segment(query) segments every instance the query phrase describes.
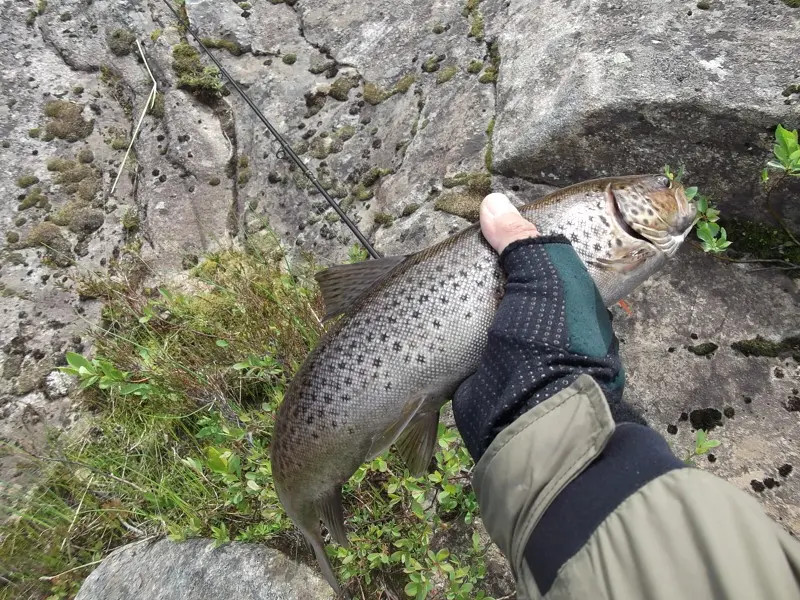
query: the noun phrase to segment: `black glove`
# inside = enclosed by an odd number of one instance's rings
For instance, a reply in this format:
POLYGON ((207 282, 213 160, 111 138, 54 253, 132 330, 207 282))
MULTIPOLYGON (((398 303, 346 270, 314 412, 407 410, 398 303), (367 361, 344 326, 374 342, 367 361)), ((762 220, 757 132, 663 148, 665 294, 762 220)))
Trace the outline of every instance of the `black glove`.
POLYGON ((625 375, 618 353, 618 341, 612 330, 610 316, 593 281, 568 240, 562 236, 543 236, 512 242, 500 255, 501 264, 508 274, 506 289, 488 336, 488 345, 476 373, 462 383, 454 396, 453 407, 457 427, 476 463, 499 432, 522 414, 569 385, 581 374, 591 375, 603 389, 616 422, 628 421, 644 424, 641 415, 622 400, 625 375))

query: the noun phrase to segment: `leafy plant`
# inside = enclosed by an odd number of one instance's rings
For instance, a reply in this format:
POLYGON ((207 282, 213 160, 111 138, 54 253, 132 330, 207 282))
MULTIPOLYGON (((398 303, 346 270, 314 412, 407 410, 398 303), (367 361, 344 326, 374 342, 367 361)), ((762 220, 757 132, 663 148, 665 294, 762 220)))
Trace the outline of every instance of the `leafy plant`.
MULTIPOLYGON (((685 193, 688 200, 694 200, 697 210, 697 216, 695 220, 696 234, 700 240, 702 249, 709 253, 723 253, 732 243, 727 239, 727 231, 718 224, 720 212, 707 196, 700 194, 696 186, 684 188, 685 193)), ((685 168, 682 164, 676 174, 672 172, 670 166, 666 165, 664 169, 665 174, 671 181, 680 182, 685 172, 685 168)))
POLYGON ((367 251, 364 247, 357 243, 350 246, 348 250, 348 263, 356 263, 361 262, 367 259, 369 255, 367 251))
POLYGON ((689 452, 684 460, 685 465, 694 465, 694 458, 698 457, 708 452, 712 449, 719 446, 722 443, 718 440, 708 438, 708 433, 704 430, 696 430, 695 445, 693 449, 689 452))
POLYGON ((761 180, 767 192, 765 202, 768 210, 772 216, 781 226, 796 246, 800 246, 800 242, 772 206, 771 197, 774 190, 790 177, 800 177, 800 144, 798 144, 798 130, 788 130, 779 124, 775 131, 775 143, 773 147, 773 155, 776 160, 769 160, 766 167, 761 171, 761 180), (774 180, 769 176, 770 169, 779 172, 778 177, 774 180))

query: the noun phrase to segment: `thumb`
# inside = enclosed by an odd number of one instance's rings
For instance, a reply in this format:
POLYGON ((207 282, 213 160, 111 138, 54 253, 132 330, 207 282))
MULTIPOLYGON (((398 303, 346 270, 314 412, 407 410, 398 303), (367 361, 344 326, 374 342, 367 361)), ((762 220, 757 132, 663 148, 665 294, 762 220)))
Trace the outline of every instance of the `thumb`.
POLYGON ((500 193, 492 193, 485 197, 480 207, 480 222, 482 233, 491 246, 500 254, 511 243, 517 240, 539 236, 536 226, 524 218, 505 195, 500 193))

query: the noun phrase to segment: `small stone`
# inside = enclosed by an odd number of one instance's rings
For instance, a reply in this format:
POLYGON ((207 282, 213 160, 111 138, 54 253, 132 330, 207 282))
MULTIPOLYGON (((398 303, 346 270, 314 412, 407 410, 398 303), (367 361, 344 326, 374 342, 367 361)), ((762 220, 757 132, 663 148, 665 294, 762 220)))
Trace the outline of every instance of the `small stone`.
POLYGON ((734 417, 735 411, 733 407, 729 406, 728 406, 724 408, 723 413, 724 414, 726 418, 730 419, 734 417))
POLYGON ((707 342, 692 346, 687 346, 687 350, 692 353, 698 356, 707 356, 711 354, 717 350, 719 346, 712 342, 707 342))
POLYGON ((25 359, 23 355, 16 354, 8 357, 4 363, 3 368, 3 379, 9 379, 19 376, 23 359, 25 359))
POLYGON ((785 478, 786 477, 791 473, 793 469, 792 465, 788 464, 785 464, 780 467, 779 466, 778 472, 780 476, 785 478))
POLYGON ((716 462, 717 458, 716 457, 713 453, 709 453, 708 456, 708 462, 711 463, 712 463, 716 462))
POLYGON ((710 8, 710 2, 707 0, 699 0, 696 5, 698 9, 705 10, 709 10, 710 8))
POLYGON ((759 493, 763 492, 765 488, 764 484, 760 481, 753 479, 750 483, 751 486, 754 491, 759 493))
POLYGON ((682 412, 679 417, 679 421, 686 422, 684 421, 688 421, 689 417, 688 413, 686 412, 682 412))
POLYGON ((50 399, 60 398, 68 395, 75 383, 74 378, 60 371, 54 370, 47 375, 45 379, 44 386, 45 395, 50 399))
POLYGON ((673 435, 677 434, 678 430, 677 426, 673 424, 669 424, 667 427, 667 432, 672 435, 673 435))
POLYGON ((772 489, 780 486, 780 483, 775 480, 775 479, 771 477, 766 477, 763 481, 764 486, 769 489, 772 489))
POLYGON ((701 430, 710 431, 719 426, 723 426, 722 418, 722 414, 718 409, 712 408, 692 410, 689 417, 692 427, 696 430, 701 430))

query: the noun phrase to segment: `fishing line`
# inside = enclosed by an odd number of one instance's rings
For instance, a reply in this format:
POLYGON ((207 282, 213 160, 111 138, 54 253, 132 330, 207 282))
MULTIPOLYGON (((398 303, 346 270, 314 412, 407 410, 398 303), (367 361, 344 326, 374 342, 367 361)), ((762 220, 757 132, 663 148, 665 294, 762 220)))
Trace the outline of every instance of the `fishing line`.
POLYGON ((177 11, 168 0, 164 0, 164 2, 180 23, 213 62, 220 72, 259 118, 269 132, 281 146, 279 153, 284 153, 282 158, 289 157, 301 171, 311 182, 343 221, 374 260, 380 258, 382 254, 375 250, 365 236, 321 185, 314 175, 292 149, 285 139, 269 121, 245 92, 202 42, 189 23, 177 11))

